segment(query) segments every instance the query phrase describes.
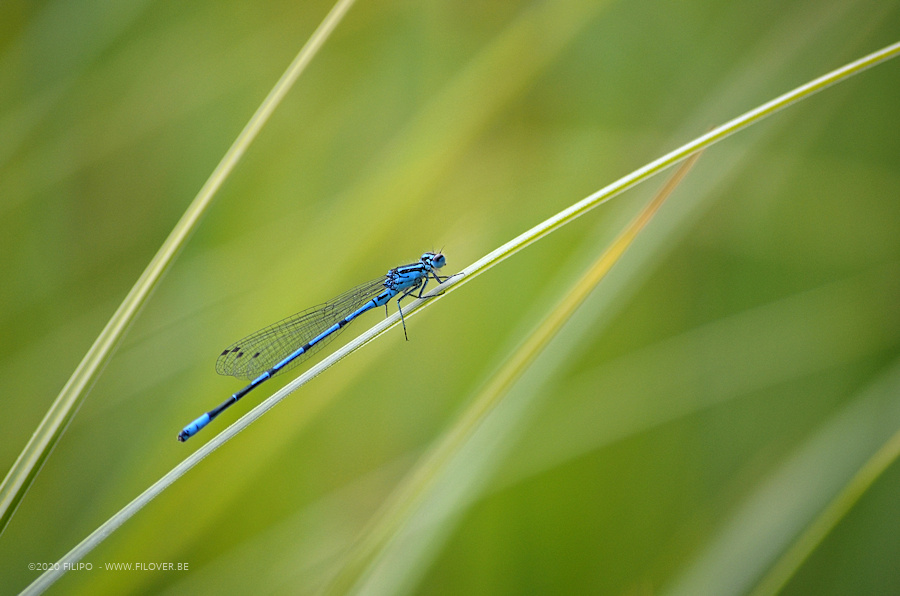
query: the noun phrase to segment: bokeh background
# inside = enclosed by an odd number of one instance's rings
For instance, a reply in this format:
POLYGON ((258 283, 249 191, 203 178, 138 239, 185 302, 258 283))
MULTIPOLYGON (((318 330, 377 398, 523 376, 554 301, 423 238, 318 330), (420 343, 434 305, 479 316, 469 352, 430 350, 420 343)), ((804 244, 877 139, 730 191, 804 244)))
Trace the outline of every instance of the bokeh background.
MULTIPOLYGON (((713 147, 521 385, 472 468, 451 515, 431 519, 425 548, 398 554, 370 587, 375 593, 468 594, 740 594, 750 592, 900 425, 900 61, 880 65, 713 147)), ((287 379, 255 392, 186 445, 174 440, 180 427, 243 385, 214 373, 215 355, 235 339, 435 249, 443 249, 454 272, 543 219, 721 122, 855 58, 898 40, 900 2, 747 0, 698 2, 359 0, 258 138, 100 377, 0 540, 0 593, 16 593, 38 576, 27 565, 53 562, 190 453, 287 379)), ((8 469, 77 364, 253 111, 330 8, 330 2, 215 2, 53 0, 0 3, 0 466, 8 469)), ((51 593, 312 593, 322 588, 361 529, 579 274, 662 184, 660 177, 615 199, 503 263, 410 321, 408 344, 399 329, 332 368, 209 457, 88 555, 95 570, 66 574, 51 593), (103 571, 105 563, 187 563, 189 571, 103 571)), ((786 584, 784 594, 900 594, 900 466, 893 464, 875 481, 786 584)), ((374 313, 353 326, 351 336, 379 319, 374 313)))

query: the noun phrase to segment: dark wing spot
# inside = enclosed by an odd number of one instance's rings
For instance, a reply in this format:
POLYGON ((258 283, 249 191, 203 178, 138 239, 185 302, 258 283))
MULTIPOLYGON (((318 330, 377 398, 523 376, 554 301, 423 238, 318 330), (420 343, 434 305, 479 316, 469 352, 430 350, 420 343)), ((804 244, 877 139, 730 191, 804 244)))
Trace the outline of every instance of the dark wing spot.
POLYGON ((221 355, 221 356, 225 356, 229 354, 230 352, 230 350, 226 349, 221 355))
POLYGON ((244 354, 245 353, 241 352, 237 354, 238 359, 239 358, 243 356, 244 354))
POLYGON ((240 351, 240 347, 236 347, 231 350, 233 352, 238 352, 240 351))
POLYGON ((257 358, 260 354, 260 352, 256 352, 258 353, 254 354, 253 358, 257 358))

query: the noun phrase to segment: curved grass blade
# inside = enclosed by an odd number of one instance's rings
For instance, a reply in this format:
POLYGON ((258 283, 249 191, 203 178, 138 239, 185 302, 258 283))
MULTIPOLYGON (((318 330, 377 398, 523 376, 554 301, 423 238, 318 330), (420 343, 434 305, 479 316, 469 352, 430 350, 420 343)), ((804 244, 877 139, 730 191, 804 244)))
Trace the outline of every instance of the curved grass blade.
MULTIPOLYGON (((568 223, 629 188, 695 153, 748 126, 831 85, 839 82, 900 54, 900 41, 861 58, 805 84, 733 119, 607 186, 518 236, 469 266, 424 297, 407 305, 404 315, 407 319, 459 287, 533 242, 568 223)), ((41 593, 60 577, 67 564, 78 562, 109 535, 187 471, 299 388, 345 357, 388 331, 400 321, 399 314, 393 314, 346 344, 274 394, 217 435, 152 485, 60 559, 59 565, 43 574, 30 585, 25 593, 41 593)))
POLYGON ((152 260, 109 321, 57 397, 27 444, 0 485, 0 534, 5 529, 28 489, 121 340, 133 320, 198 224, 217 191, 234 168, 280 102, 351 6, 355 0, 339 0, 303 47, 236 139, 152 260))

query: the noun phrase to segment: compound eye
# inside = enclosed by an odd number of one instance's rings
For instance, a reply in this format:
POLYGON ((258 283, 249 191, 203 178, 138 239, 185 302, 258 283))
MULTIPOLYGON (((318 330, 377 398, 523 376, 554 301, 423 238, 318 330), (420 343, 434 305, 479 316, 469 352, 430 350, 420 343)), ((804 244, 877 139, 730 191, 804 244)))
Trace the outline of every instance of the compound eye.
POLYGON ((431 260, 433 267, 439 269, 445 266, 446 262, 444 255, 439 253, 432 256, 431 260))

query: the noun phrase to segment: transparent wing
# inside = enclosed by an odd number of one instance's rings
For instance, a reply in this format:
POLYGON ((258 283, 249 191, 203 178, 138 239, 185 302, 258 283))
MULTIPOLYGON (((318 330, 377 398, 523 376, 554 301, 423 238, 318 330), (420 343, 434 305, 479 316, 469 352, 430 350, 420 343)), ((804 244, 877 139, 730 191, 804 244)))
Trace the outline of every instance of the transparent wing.
MULTIPOLYGON (((234 343, 222 352, 216 361, 216 370, 219 374, 248 379, 253 379, 279 362, 296 350, 372 299, 384 290, 385 277, 383 276, 352 289, 327 302, 308 309, 262 329, 234 343)), ((306 360, 332 340, 346 327, 342 327, 321 341, 280 370, 279 373, 290 369, 306 360)))

